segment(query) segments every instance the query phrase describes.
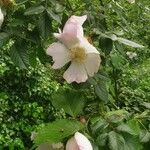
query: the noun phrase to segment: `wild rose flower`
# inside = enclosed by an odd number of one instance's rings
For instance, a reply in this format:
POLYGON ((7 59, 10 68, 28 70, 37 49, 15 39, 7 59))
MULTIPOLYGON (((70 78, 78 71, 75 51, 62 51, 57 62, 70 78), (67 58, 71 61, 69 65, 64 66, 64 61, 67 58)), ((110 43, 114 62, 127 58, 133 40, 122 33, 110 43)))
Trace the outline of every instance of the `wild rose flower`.
POLYGON ((89 140, 82 134, 78 132, 76 132, 74 136, 75 137, 73 137, 70 139, 68 141, 66 145, 66 150, 93 150, 92 146, 89 140))
POLYGON ((4 16, 1 9, 0 7, 0 29, 4 20, 4 16))
POLYGON ((79 83, 84 82, 88 79, 88 76, 92 77, 98 71, 100 64, 101 60, 99 54, 99 53, 95 47, 89 43, 87 39, 84 37, 83 28, 82 26, 85 21, 87 18, 86 14, 83 16, 71 16, 66 23, 64 27, 62 33, 60 30, 59 33, 54 33, 54 35, 59 41, 52 44, 48 47, 47 52, 48 55, 52 56, 54 63, 52 67, 54 69, 59 69, 65 65, 66 63, 71 62, 71 64, 67 70, 65 72, 63 76, 65 80, 69 83, 75 82, 79 83))

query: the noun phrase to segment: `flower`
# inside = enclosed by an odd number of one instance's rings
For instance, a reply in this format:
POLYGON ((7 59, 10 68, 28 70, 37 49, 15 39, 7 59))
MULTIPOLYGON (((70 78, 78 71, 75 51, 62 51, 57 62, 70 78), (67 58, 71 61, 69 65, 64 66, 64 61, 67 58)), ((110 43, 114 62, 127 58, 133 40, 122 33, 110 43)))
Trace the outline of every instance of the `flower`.
POLYGON ((0 29, 4 20, 4 16, 1 9, 0 7, 0 29))
POLYGON ((66 145, 66 150, 93 150, 92 146, 89 140, 82 134, 78 132, 76 132, 74 136, 75 137, 73 137, 70 139, 68 141, 66 145))
POLYGON ((84 82, 88 79, 88 76, 92 77, 96 72, 97 74, 100 64, 101 60, 99 54, 99 53, 95 47, 89 43, 87 39, 84 37, 83 28, 82 26, 85 21, 87 18, 86 14, 83 16, 71 16, 66 23, 64 27, 62 33, 59 29, 59 33, 54 33, 54 35, 59 41, 52 44, 48 47, 47 52, 48 55, 52 56, 54 63, 52 67, 54 69, 59 69, 65 65, 66 63, 71 62, 71 64, 67 70, 65 72, 63 76, 65 80, 69 83, 75 82, 79 83, 84 82))

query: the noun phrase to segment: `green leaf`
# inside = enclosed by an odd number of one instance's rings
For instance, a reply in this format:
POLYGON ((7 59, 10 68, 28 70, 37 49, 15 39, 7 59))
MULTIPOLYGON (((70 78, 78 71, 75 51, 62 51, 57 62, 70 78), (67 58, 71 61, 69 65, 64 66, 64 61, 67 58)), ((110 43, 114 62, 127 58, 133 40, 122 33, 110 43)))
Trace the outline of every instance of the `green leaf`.
POLYGON ((129 134, 123 134, 123 136, 125 140, 125 145, 124 150, 141 150, 141 144, 139 140, 139 137, 133 136, 129 134))
POLYGON ((54 19, 56 21, 61 24, 61 20, 60 16, 54 13, 49 9, 48 8, 47 12, 50 18, 54 19))
POLYGON ((141 105, 148 109, 150 109, 150 103, 147 102, 143 102, 141 105))
POLYGON ((124 121, 122 120, 126 118, 128 113, 124 110, 117 110, 115 111, 111 111, 106 114, 106 118, 109 119, 110 122, 114 123, 118 123, 122 121, 124 121))
POLYGON ((40 18, 38 23, 38 27, 41 35, 43 39, 45 39, 50 36, 51 32, 51 22, 48 16, 46 15, 48 14, 43 14, 40 18))
POLYGON ((27 69, 27 67, 29 64, 29 60, 28 55, 24 46, 22 45, 20 44, 22 43, 17 42, 19 43, 15 43, 11 48, 11 49, 10 53, 12 61, 16 64, 14 65, 16 65, 23 69, 27 69))
POLYGON ((45 7, 41 5, 42 6, 32 7, 31 7, 24 12, 24 15, 34 15, 37 14, 35 15, 40 14, 45 10, 45 7))
POLYGON ((62 141, 63 139, 71 135, 72 135, 76 132, 83 128, 83 126, 80 122, 73 120, 61 119, 63 120, 58 120, 49 124, 46 126, 42 128, 37 132, 37 136, 34 141, 35 144, 38 145, 46 142, 51 143, 58 143, 62 141))
POLYGON ((4 45, 4 43, 8 40, 10 35, 8 33, 2 32, 0 34, 0 47, 4 45))
POLYGON ((64 6, 59 4, 60 3, 55 3, 55 11, 58 13, 60 13, 64 11, 65 9, 65 7, 64 6))
POLYGON ((36 51, 30 49, 29 56, 29 62, 30 64, 34 69, 37 65, 37 58, 36 51))
POLYGON ((144 46, 136 43, 132 41, 122 38, 117 37, 119 38, 117 38, 118 42, 119 42, 132 47, 139 48, 143 48, 144 46))
POLYGON ((106 84, 107 82, 106 78, 104 79, 103 77, 104 80, 101 79, 102 76, 100 76, 96 75, 95 78, 91 78, 87 81, 89 81, 89 83, 93 85, 95 90, 95 94, 99 97, 99 99, 105 102, 108 102, 108 92, 106 84))
POLYGON ((140 133, 140 140, 142 143, 146 143, 150 141, 150 132, 145 130, 142 130, 140 133))
POLYGON ((59 91, 52 96, 52 104, 53 104, 55 108, 60 109, 62 109, 63 108, 65 112, 74 117, 76 117, 82 110, 84 106, 84 98, 82 94, 81 93, 81 92, 73 90, 66 90, 60 89, 59 91))
POLYGON ((47 56, 45 51, 43 47, 41 46, 40 45, 37 49, 37 55, 41 63, 44 64, 50 60, 48 56, 47 56))
POLYGON ((119 125, 116 129, 119 131, 128 133, 132 135, 135 135, 135 133, 130 127, 128 124, 123 124, 119 125))
POLYGON ((120 54, 125 56, 126 55, 126 51, 124 49, 123 45, 118 42, 114 42, 115 48, 120 54))
POLYGON ((111 150, 126 150, 124 149, 125 145, 125 141, 122 135, 119 134, 113 131, 111 131, 111 133, 110 131, 108 135, 109 139, 109 146, 111 150))
POLYGON ((110 51, 111 52, 113 48, 113 41, 109 38, 100 38, 99 42, 100 46, 100 47, 104 52, 106 55, 109 55, 110 51))
POLYGON ((96 141, 99 146, 105 146, 107 141, 108 135, 108 133, 102 133, 104 134, 100 134, 97 138, 96 141))
POLYGON ((107 128, 109 124, 103 119, 99 118, 97 118, 91 126, 92 131, 94 134, 97 133, 101 132, 106 128, 107 128))
POLYGON ((130 120, 127 122, 128 125, 132 130, 135 135, 139 135, 140 133, 140 126, 138 120, 134 119, 130 120))
POLYGON ((100 84, 95 86, 95 92, 96 94, 102 101, 107 102, 108 102, 108 92, 105 84, 101 82, 100 84))
POLYGON ((119 55, 116 53, 112 54, 111 55, 111 61, 113 65, 116 69, 120 69, 123 68, 124 60, 124 58, 120 55, 119 55))

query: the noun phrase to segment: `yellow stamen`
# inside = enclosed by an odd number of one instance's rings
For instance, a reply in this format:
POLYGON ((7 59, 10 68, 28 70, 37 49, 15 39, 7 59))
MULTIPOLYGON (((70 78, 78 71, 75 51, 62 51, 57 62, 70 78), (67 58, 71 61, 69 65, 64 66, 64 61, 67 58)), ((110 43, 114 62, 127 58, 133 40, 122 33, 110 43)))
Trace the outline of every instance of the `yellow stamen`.
POLYGON ((85 60, 87 56, 86 52, 85 54, 85 49, 81 47, 77 47, 79 46, 75 47, 71 49, 70 48, 71 54, 70 56, 72 60, 78 62, 79 63, 83 63, 85 60))

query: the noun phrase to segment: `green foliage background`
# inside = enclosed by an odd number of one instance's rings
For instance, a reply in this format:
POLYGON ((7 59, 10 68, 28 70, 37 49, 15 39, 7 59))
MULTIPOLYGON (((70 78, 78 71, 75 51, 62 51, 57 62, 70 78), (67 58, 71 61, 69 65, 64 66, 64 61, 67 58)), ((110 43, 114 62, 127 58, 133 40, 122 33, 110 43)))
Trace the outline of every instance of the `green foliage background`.
POLYGON ((47 140, 54 142, 61 142, 66 143, 67 139, 80 129, 91 141, 95 150, 148 150, 150 143, 150 69, 150 10, 150 4, 149 0, 136 0, 135 4, 131 4, 125 0, 66 0, 16 0, 14 4, 3 3, 2 8, 5 15, 5 20, 0 31, 0 127, 0 149, 4 148, 15 149, 30 149, 34 144, 37 146, 47 140), (85 34, 92 39, 93 44, 101 52, 102 63, 100 70, 94 77, 89 79, 86 83, 79 85, 75 83, 68 85, 62 77, 65 68, 55 71, 50 68, 51 60, 45 53, 46 47, 54 41, 53 32, 57 32, 58 28, 63 28, 65 21, 72 15, 82 15, 87 13, 88 19, 84 25, 85 34), (64 122, 66 126, 61 137, 58 132, 52 134, 51 125, 57 131, 64 126, 64 122), (32 142, 30 138, 32 131, 36 131, 41 135, 32 142), (126 53, 128 51, 137 53, 137 57, 130 59, 126 53), (142 44, 145 48, 140 48, 142 44), (75 129, 72 124, 76 125, 75 129))

